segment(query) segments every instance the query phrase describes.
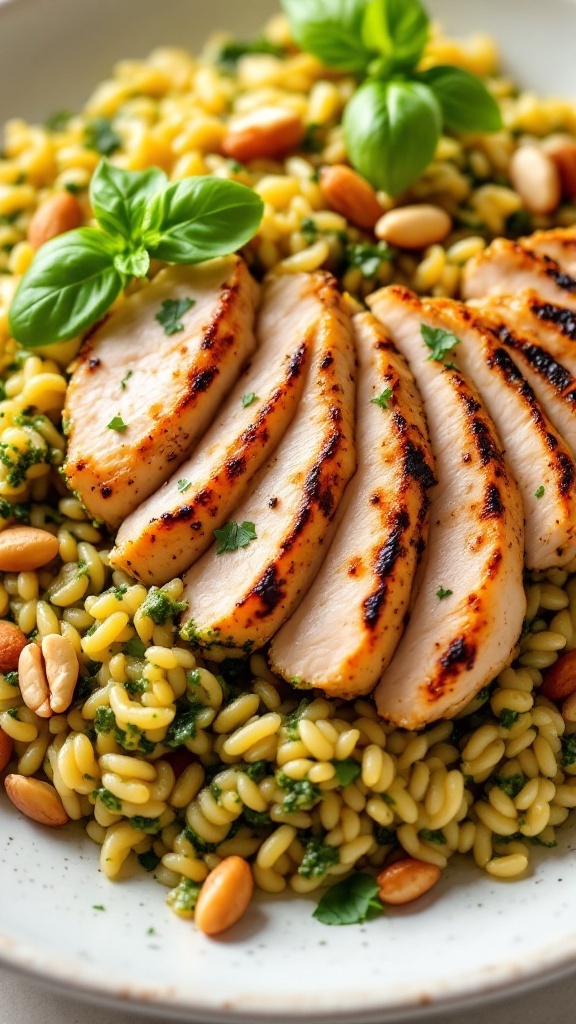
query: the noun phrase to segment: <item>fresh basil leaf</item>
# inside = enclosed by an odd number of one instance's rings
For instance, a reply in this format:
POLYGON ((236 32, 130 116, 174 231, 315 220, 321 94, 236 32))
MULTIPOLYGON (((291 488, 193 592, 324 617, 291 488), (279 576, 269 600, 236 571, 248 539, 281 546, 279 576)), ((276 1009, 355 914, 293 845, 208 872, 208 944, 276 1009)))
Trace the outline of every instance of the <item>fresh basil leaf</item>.
POLYGON ((165 187, 168 179, 164 172, 157 168, 141 171, 126 171, 103 159, 98 165, 91 180, 89 194, 93 212, 101 227, 112 236, 119 236, 137 246, 141 243, 141 231, 150 198, 165 187))
POLYGON ((396 195, 415 181, 423 172, 433 158, 441 131, 441 114, 439 104, 428 87, 420 83, 399 80, 383 81, 369 80, 357 90, 347 106, 344 115, 344 135, 349 157, 354 167, 377 188, 382 189, 391 195, 396 195))
POLYGON ((384 60, 381 70, 410 70, 418 63, 428 40, 430 23, 426 11, 418 0, 370 0, 366 9, 363 21, 363 41, 368 48, 377 48, 384 60))
POLYGON ((321 922, 328 925, 345 925, 363 923, 367 918, 371 911, 383 913, 384 907, 377 897, 380 887, 374 876, 362 873, 354 873, 343 881, 332 887, 325 892, 312 916, 321 922))
POLYGON ((251 239, 258 229, 263 215, 264 203, 252 189, 234 181, 207 176, 191 178, 175 182, 151 198, 147 213, 154 226, 143 237, 151 256, 167 262, 193 264, 234 252, 251 239))
POLYGON ((431 89, 440 105, 445 125, 451 130, 459 133, 474 132, 494 132, 500 130, 503 124, 498 103, 478 77, 460 68, 452 66, 436 66, 419 75, 419 79, 431 89))
POLYGON ((366 45, 362 32, 363 22, 366 9, 366 0, 291 0, 281 0, 282 7, 289 20, 292 36, 299 47, 315 56, 329 67, 358 74, 364 73, 374 54, 374 46, 366 45))
POLYGON ((37 252, 29 269, 23 277, 10 309, 9 324, 12 335, 22 345, 33 348, 70 338, 84 330, 105 313, 123 288, 124 278, 114 267, 114 247, 103 233, 93 228, 78 228, 46 242, 37 252))
POLYGON ((139 250, 117 253, 114 258, 114 266, 121 274, 130 277, 142 278, 146 276, 150 263, 150 258, 146 249, 137 249, 139 250))

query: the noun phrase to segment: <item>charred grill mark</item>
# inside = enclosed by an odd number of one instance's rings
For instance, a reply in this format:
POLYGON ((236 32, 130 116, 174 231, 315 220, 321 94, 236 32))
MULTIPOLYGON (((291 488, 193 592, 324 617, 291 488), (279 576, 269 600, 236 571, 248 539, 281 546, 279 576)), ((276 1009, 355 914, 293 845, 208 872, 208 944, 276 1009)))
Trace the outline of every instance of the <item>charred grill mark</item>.
POLYGON ((404 472, 420 483, 422 487, 427 489, 436 485, 437 481, 432 470, 427 461, 425 451, 409 439, 404 446, 404 472))
POLYGON ((466 641, 465 636, 460 636, 451 641, 445 653, 439 660, 439 669, 436 676, 426 686, 428 697, 431 703, 440 699, 449 687, 454 678, 464 671, 471 671, 476 661, 477 648, 475 644, 466 641))
MULTIPOLYGON (((531 386, 519 370, 507 351, 501 348, 496 348, 489 361, 489 365, 496 365, 502 372, 507 382, 513 385, 529 407, 532 418, 542 432, 546 431, 546 423, 539 403, 531 386)), ((555 447, 558 441, 547 433, 546 440, 549 447, 555 447)))
POLYGON ((330 352, 325 355, 320 364, 320 368, 323 370, 327 369, 333 364, 334 358, 330 352))
POLYGON ((169 530, 178 523, 186 523, 194 517, 195 509, 193 504, 186 504, 174 511, 168 511, 161 514, 159 518, 165 528, 169 530))
POLYGON ((558 452, 556 457, 560 475, 559 485, 562 495, 566 495, 572 490, 576 476, 576 467, 572 459, 565 452, 558 452))
POLYGON ((377 553, 374 565, 374 573, 378 581, 375 591, 366 598, 363 603, 363 622, 367 629, 373 630, 377 624, 384 606, 388 587, 388 581, 393 572, 398 559, 405 553, 405 548, 402 543, 403 534, 410 528, 410 519, 405 509, 392 514, 391 521, 392 530, 386 542, 377 553))
POLYGON ((304 498, 298 512, 291 532, 282 545, 283 552, 289 551, 311 518, 315 505, 324 517, 329 521, 334 513, 336 506, 335 496, 330 483, 331 476, 328 470, 342 444, 343 436, 340 431, 335 431, 329 436, 317 458, 307 475, 304 485, 304 498))
POLYGON ((288 381, 299 377, 306 360, 307 354, 307 345, 304 341, 290 359, 288 366, 288 381))
POLYGON ((245 457, 241 456, 239 457, 232 457, 227 460, 224 467, 226 474, 230 481, 232 481, 239 476, 246 472, 246 461, 245 457))
POLYGON ((546 322, 552 323, 559 328, 562 333, 570 340, 576 342, 576 315, 572 310, 546 303, 531 302, 531 307, 532 311, 539 320, 546 322))
POLYGON ((392 420, 394 425, 399 433, 405 433, 407 429, 408 424, 405 418, 402 414, 398 412, 394 412, 392 416, 392 420))
POLYGON ((190 385, 188 394, 181 402, 180 407, 192 399, 198 394, 206 391, 219 372, 216 367, 213 367, 196 372, 190 377, 190 385))
POLYGON ((251 597, 255 597, 261 602, 261 609, 255 612, 255 617, 259 619, 263 619, 271 615, 281 603, 284 599, 286 595, 285 586, 285 580, 279 579, 276 566, 270 565, 256 585, 255 585, 242 603, 249 601, 251 597))
MULTIPOLYGON (((467 391, 458 393, 460 398, 465 407, 466 411, 469 416, 472 416, 482 409, 480 403, 469 393, 467 391)), ((457 379, 458 383, 459 379, 457 379)))
POLYGON ((475 416, 472 420, 470 424, 482 465, 487 465, 491 462, 500 462, 503 457, 497 445, 493 434, 485 420, 475 416))
POLYGON ((505 511, 500 492, 498 488, 495 484, 489 484, 486 490, 483 506, 481 512, 481 519, 498 519, 504 516, 505 511))
MULTIPOLYGON (((543 377, 559 392, 566 393, 565 397, 570 401, 576 401, 576 380, 571 373, 548 352, 536 344, 525 342, 512 334, 506 326, 500 325, 498 329, 498 335, 502 343, 520 353, 533 370, 543 377)), ((576 317, 574 323, 576 341, 576 317)))
MULTIPOLYGON (((556 284, 559 288, 576 294, 576 280, 569 275, 557 268, 557 264, 546 268, 545 272, 556 284)), ((548 261, 548 256, 544 258, 548 261)))

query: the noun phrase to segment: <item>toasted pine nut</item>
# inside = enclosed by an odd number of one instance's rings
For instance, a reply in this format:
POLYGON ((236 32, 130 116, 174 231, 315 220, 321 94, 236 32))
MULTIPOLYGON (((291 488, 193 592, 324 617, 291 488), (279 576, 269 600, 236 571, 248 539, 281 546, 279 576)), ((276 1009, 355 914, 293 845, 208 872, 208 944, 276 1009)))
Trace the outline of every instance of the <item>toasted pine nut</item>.
POLYGON ((12 739, 0 728, 0 772, 4 770, 9 762, 12 755, 13 743, 12 739))
POLYGON ((422 249, 441 242, 448 236, 452 227, 452 220, 448 213, 440 207, 428 204, 419 204, 392 210, 382 216, 375 226, 375 233, 378 238, 400 248, 409 249, 422 249))
POLYGON ((562 654, 546 673, 541 690, 542 695, 551 701, 556 702, 562 701, 576 690, 576 650, 562 654))
POLYGON ((237 856, 231 856, 224 859, 208 876, 202 887, 196 906, 194 918, 199 929, 208 935, 215 935, 229 928, 239 920, 247 909, 252 895, 254 884, 251 868, 245 860, 237 856))
POLYGON ((45 565, 55 557, 59 549, 58 539, 47 531, 32 527, 22 526, 10 528, 0 533, 0 571, 17 572, 33 570, 45 565))
POLYGON ((28 817, 42 824, 53 826, 62 826, 69 820, 60 798, 55 788, 51 785, 36 779, 16 774, 6 776, 5 786, 8 797, 17 808, 28 817))
POLYGON ((294 111, 279 107, 262 107, 256 110, 234 118, 230 121, 227 134, 221 144, 224 155, 241 162, 246 162, 251 160, 276 157, 296 147, 304 135, 304 128, 300 118, 294 111))
POLYGON ((543 145, 544 152, 553 160, 559 174, 563 194, 569 201, 576 201, 576 142, 568 136, 554 136, 543 145))
POLYGON ((26 636, 17 626, 10 622, 4 620, 0 620, 0 672, 5 673, 17 670, 20 653, 26 646, 28 642, 26 636))
POLYGON ((393 905, 401 905, 415 900, 430 890, 440 878, 441 872, 437 866, 412 858, 403 858, 388 866, 378 875, 377 880, 380 887, 379 898, 384 902, 393 905))
POLYGON ((511 158, 509 172, 512 185, 521 198, 526 208, 534 214, 549 214, 557 208, 561 199, 561 189, 560 176, 555 163, 538 145, 527 145, 517 148, 511 158))
POLYGON ((52 711, 50 707, 48 682, 45 674, 42 654, 39 646, 34 643, 29 643, 21 652, 18 665, 19 680, 22 697, 26 705, 40 717, 45 718, 51 717, 52 711))
POLYGON ((50 706, 53 712, 57 714, 64 712, 71 704, 74 690, 79 674, 79 663, 74 648, 69 640, 58 634, 50 634, 42 639, 42 653, 44 657, 46 676, 50 692, 50 706))
POLYGON ((358 227, 368 229, 372 229, 378 220, 382 217, 383 211, 377 199, 375 191, 368 182, 348 166, 340 164, 324 167, 320 174, 320 188, 328 205, 358 227))
POLYGON ((79 227, 82 222, 82 210, 78 199, 68 191, 55 193, 43 202, 36 210, 31 219, 28 230, 28 241, 36 250, 47 241, 69 230, 79 227))

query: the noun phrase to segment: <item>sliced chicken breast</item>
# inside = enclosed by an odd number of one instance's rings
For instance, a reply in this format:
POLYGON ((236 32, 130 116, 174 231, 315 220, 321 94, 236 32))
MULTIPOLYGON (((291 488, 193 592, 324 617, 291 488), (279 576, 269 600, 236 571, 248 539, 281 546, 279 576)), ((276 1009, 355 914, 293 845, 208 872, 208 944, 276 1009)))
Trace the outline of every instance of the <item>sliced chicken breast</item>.
POLYGON ((576 313, 565 307, 555 305, 542 299, 538 293, 533 290, 527 290, 515 295, 495 295, 482 300, 475 300, 470 303, 482 311, 490 310, 490 315, 498 316, 511 331, 533 334, 537 339, 540 346, 553 358, 564 366, 576 378, 576 313))
POLYGON ((392 657, 403 628, 417 565, 424 549, 428 532, 429 488, 434 485, 434 464, 421 402, 409 369, 371 313, 357 314, 353 322, 358 362, 357 410, 358 460, 356 473, 347 488, 345 512, 321 569, 300 605, 271 642, 270 658, 273 669, 296 686, 318 687, 331 696, 350 699, 369 692, 392 657))
POLYGON ((355 359, 351 325, 335 287, 326 288, 324 313, 317 323, 311 341, 311 360, 297 413, 282 442, 254 480, 250 495, 234 510, 234 522, 254 524, 256 538, 243 547, 219 554, 214 546, 186 573, 184 597, 188 604, 182 635, 197 646, 210 648, 212 657, 225 656, 232 648, 247 653, 265 644, 284 622, 308 588, 327 550, 332 524, 347 483, 355 469, 354 433, 355 359))
POLYGON ((437 299, 422 302, 422 310, 428 324, 453 335, 460 342, 449 356, 476 386, 496 427, 522 498, 525 521, 525 558, 528 569, 540 571, 560 566, 574 559, 574 541, 576 537, 576 468, 570 449, 544 412, 533 391, 509 353, 487 323, 470 308, 460 303, 449 300, 437 299))
POLYGON ((379 714, 403 728, 418 729, 441 717, 452 717, 509 662, 521 631, 526 605, 523 584, 523 511, 518 488, 507 466, 496 430, 474 386, 457 370, 429 358, 431 353, 422 340, 421 324, 433 325, 416 296, 405 289, 395 286, 374 294, 368 301, 406 358, 423 399, 436 465, 437 486, 431 492, 429 544, 408 624, 391 662, 374 692, 379 714))
POLYGON ((546 256, 539 256, 515 242, 498 238, 483 252, 469 261, 464 272, 463 285, 463 298, 468 299, 484 298, 489 295, 512 295, 527 289, 536 291, 544 302, 566 307, 576 313, 576 280, 564 272, 558 263, 546 256))
POLYGON ((540 256, 545 256, 554 260, 571 277, 576 278, 576 228, 555 228, 548 230, 536 232, 532 235, 519 240, 523 248, 540 256))
POLYGON ((271 454, 289 426, 301 397, 314 334, 325 308, 335 303, 335 282, 323 273, 287 275, 273 279, 265 285, 256 328, 258 347, 256 355, 235 386, 210 429, 169 481, 136 509, 120 527, 110 561, 145 582, 160 585, 189 568, 214 541, 214 529, 220 528, 244 497, 255 474, 271 454))
POLYGON ((500 344, 508 351, 530 385, 545 412, 570 449, 572 456, 576 457, 576 378, 564 364, 555 359, 548 349, 542 346, 538 335, 529 329, 514 326, 515 316, 506 308, 502 314, 498 297, 475 302, 474 307, 495 333, 500 344))
POLYGON ((255 346, 253 327, 258 288, 242 258, 233 256, 196 266, 178 266, 161 271, 153 281, 129 297, 93 331, 83 348, 68 388, 64 416, 68 423, 69 444, 65 472, 69 487, 77 492, 92 516, 115 527, 170 476, 206 428, 255 346))

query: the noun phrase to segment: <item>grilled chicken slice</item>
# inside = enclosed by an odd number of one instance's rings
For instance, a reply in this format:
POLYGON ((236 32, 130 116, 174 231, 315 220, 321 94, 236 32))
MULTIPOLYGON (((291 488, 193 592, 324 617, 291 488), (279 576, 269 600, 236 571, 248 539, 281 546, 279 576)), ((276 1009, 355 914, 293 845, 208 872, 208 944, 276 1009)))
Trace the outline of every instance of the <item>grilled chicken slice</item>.
POLYGON ((457 370, 429 359, 430 351, 422 341, 421 324, 434 325, 415 295, 403 288, 393 287, 374 294, 368 301, 408 362, 423 400, 436 464, 437 487, 431 492, 430 527, 428 550, 406 630, 374 694, 379 714, 400 726, 415 730, 441 717, 453 716, 508 663, 521 631, 525 610, 523 579, 523 518, 520 494, 507 466, 495 428, 475 388, 457 370))
MULTIPOLYGON (((516 315, 500 299, 496 297, 474 303, 474 307, 495 333, 501 345, 508 351, 530 385, 548 417, 570 448, 572 456, 576 457, 576 378, 565 365, 557 360, 546 347, 542 346, 540 338, 534 331, 524 327, 519 329, 516 325, 516 315)), ((576 350, 573 357, 576 363, 576 350)))
POLYGON ((460 342, 449 356, 476 386, 497 429, 522 498, 525 521, 525 553, 527 568, 540 571, 563 565, 574 558, 574 541, 576 537, 576 468, 570 449, 544 412, 533 391, 509 353, 499 341, 497 332, 470 308, 450 300, 437 299, 422 302, 422 311, 428 324, 453 335, 460 342))
POLYGON ((69 423, 69 444, 65 472, 70 488, 77 492, 92 516, 115 527, 172 474, 206 428, 255 346, 253 327, 258 288, 242 259, 234 256, 193 267, 181 266, 161 271, 151 283, 128 298, 94 330, 82 349, 68 389, 64 415, 69 423), (175 314, 165 327, 156 317, 162 313, 175 314))
POLYGON ((314 332, 326 306, 334 303, 334 283, 323 273, 280 276, 265 285, 256 331, 259 346, 253 360, 238 381, 211 428, 168 482, 133 512, 120 528, 110 560, 144 582, 160 585, 189 568, 214 542, 214 529, 220 528, 244 497, 255 474, 273 452, 291 422, 302 394, 314 332))
POLYGON ((401 636, 416 569, 427 538, 429 501, 427 489, 434 485, 434 464, 421 402, 410 371, 372 314, 362 312, 353 321, 358 363, 357 411, 358 459, 356 474, 347 489, 345 512, 322 567, 303 601, 271 642, 270 657, 274 670, 295 685, 321 688, 328 695, 350 699, 369 692, 390 660, 401 636))
POLYGON ((576 312, 562 306, 555 305, 545 300, 535 290, 527 290, 515 295, 494 295, 482 300, 473 300, 471 304, 480 309, 484 314, 487 310, 491 316, 497 316, 510 330, 533 336, 538 339, 538 344, 554 359, 563 365, 576 378, 576 312))
POLYGON ((325 274, 324 309, 311 338, 311 360, 298 410, 279 447, 255 477, 250 495, 234 511, 235 523, 254 523, 256 538, 244 547, 218 555, 214 546, 186 573, 184 599, 189 603, 184 618, 183 636, 195 645, 211 648, 211 657, 225 656, 231 648, 246 653, 265 644, 287 618, 310 585, 327 550, 331 527, 346 485, 355 469, 354 432, 354 399, 355 357, 350 320, 342 305, 334 281, 325 274))
POLYGON ((521 239, 520 243, 523 248, 540 256, 545 256, 554 260, 571 277, 576 278, 576 228, 556 228, 549 230, 536 232, 532 235, 521 239))
POLYGON ((555 261, 546 256, 539 256, 522 247, 519 243, 503 239, 497 239, 483 252, 469 261, 464 272, 463 295, 466 299, 484 298, 489 295, 513 295, 526 289, 538 292, 543 302, 565 307, 576 313, 576 280, 567 275, 555 261))

